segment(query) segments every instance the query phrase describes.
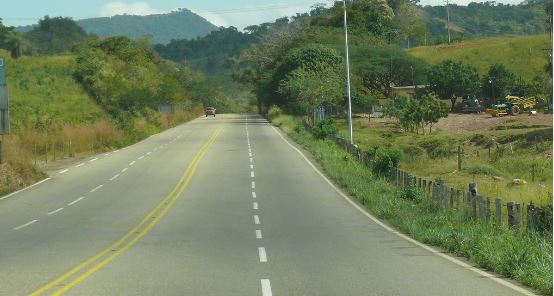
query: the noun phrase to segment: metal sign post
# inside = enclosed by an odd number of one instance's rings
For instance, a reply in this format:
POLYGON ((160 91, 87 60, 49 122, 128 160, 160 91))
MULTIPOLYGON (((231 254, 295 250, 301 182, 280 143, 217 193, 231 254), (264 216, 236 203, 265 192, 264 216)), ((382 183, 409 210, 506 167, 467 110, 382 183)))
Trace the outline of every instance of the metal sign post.
POLYGON ((9 113, 9 101, 8 90, 6 80, 5 59, 2 57, 0 57, 0 135, 2 136, 2 140, 0 140, 0 164, 3 163, 2 142, 4 135, 10 134, 9 113))

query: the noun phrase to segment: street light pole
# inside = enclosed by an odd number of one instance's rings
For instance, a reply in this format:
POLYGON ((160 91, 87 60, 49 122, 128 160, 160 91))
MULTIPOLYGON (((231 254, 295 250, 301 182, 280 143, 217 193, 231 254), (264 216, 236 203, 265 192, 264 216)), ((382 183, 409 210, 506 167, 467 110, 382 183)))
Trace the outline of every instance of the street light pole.
POLYGON ((349 57, 348 40, 347 19, 347 15, 346 0, 343 0, 344 14, 344 18, 345 40, 346 63, 347 88, 348 102, 348 119, 349 129, 350 143, 353 144, 353 138, 352 117, 351 94, 350 76, 349 57))

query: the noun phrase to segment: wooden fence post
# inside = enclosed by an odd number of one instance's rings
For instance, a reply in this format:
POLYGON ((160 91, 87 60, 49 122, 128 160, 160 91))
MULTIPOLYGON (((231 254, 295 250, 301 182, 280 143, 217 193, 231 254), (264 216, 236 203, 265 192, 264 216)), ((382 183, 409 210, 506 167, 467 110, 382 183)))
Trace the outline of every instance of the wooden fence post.
POLYGON ((471 216, 473 220, 476 220, 477 218, 477 203, 476 196, 470 193, 471 212, 471 216))
POLYGON ((461 171, 462 167, 462 158, 461 147, 462 146, 458 145, 458 149, 457 153, 458 157, 458 171, 461 171))
POLYGON ((418 188, 421 188, 422 186, 422 179, 420 178, 418 178, 418 188))
POLYGON ((535 228, 535 207, 533 203, 531 201, 530 205, 527 206, 527 230, 530 231, 534 230, 535 228))
POLYGON ((485 203, 485 215, 486 213, 485 220, 488 222, 490 219, 490 213, 491 213, 490 209, 491 201, 490 203, 490 199, 491 198, 487 197, 485 203))
POLYGON ((502 202, 500 199, 496 198, 495 201, 495 205, 496 211, 495 209, 496 218, 496 222, 501 225, 502 223, 502 202))
POLYGON ((476 196, 479 213, 479 220, 483 221, 484 219, 485 221, 485 215, 484 204, 483 197, 479 195, 476 196))
POLYGON ((517 204, 513 202, 509 202, 507 203, 508 215, 508 224, 511 229, 518 230, 519 228, 519 208, 520 208, 519 204, 517 204))
POLYGON ((450 208, 454 208, 454 200, 456 195, 455 192, 454 188, 451 188, 450 191, 450 201, 449 199, 450 208))

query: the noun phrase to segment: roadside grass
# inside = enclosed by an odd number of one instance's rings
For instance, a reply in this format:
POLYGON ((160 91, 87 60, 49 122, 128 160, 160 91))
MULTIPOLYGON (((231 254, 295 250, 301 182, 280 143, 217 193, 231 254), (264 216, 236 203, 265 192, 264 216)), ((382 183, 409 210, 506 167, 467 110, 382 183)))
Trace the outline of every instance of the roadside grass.
MULTIPOLYGON (((422 178, 430 180, 442 180, 450 187, 461 190, 467 190, 469 183, 476 181, 480 195, 492 198, 500 198, 505 202, 514 201, 524 204, 534 203, 539 206, 552 205, 552 128, 548 127, 531 128, 503 129, 475 133, 465 132, 448 134, 438 131, 425 135, 401 132, 393 122, 368 123, 366 119, 353 119, 354 141, 363 151, 370 148, 391 146, 403 150, 404 154, 400 164, 400 168, 422 178), (460 143, 463 152, 461 172, 457 170, 457 147, 460 143), (512 179, 523 179, 526 184, 512 185, 512 179), (535 167, 535 182, 532 182, 532 172, 535 167), (535 136, 543 141, 536 143, 535 136), (492 151, 489 157, 489 145, 492 151)), ((347 122, 343 119, 338 119, 336 124, 344 135, 347 131, 347 122)), ((503 127, 511 125, 500 125, 503 127)))
POLYGON ((431 64, 436 64, 444 60, 449 59, 460 61, 474 65, 477 69, 480 75, 486 74, 490 66, 495 63, 503 63, 507 68, 518 76, 522 76, 525 80, 530 81, 536 74, 536 69, 543 69, 548 62, 548 53, 542 49, 549 48, 551 42, 547 34, 529 36, 487 37, 479 39, 467 41, 450 45, 424 46, 412 48, 407 51, 412 56, 422 59, 431 64))
POLYGON ((9 89, 11 135, 2 137, 4 162, 0 167, 0 195, 15 191, 32 184, 47 176, 40 168, 44 163, 71 157, 82 157, 124 146, 138 141, 162 130, 190 120, 203 113, 202 106, 187 106, 186 110, 179 110, 173 113, 159 113, 153 111, 139 118, 128 116, 129 128, 122 127, 120 123, 101 108, 96 103, 73 77, 75 57, 70 55, 60 56, 24 56, 17 60, 11 59, 8 51, 0 50, 0 56, 6 57, 7 84, 9 89))
POLYGON ((468 220, 459 212, 443 210, 438 203, 426 199, 421 196, 412 200, 405 196, 422 195, 417 189, 412 188, 401 190, 372 173, 349 154, 329 140, 317 140, 300 125, 293 117, 284 115, 274 119, 272 123, 278 126, 303 147, 318 161, 327 175, 347 193, 369 209, 374 215, 389 222, 401 231, 424 243, 440 247, 454 254, 465 257, 484 268, 514 279, 539 291, 545 295, 552 295, 552 234, 541 235, 531 232, 516 232, 495 224, 478 223, 468 220))

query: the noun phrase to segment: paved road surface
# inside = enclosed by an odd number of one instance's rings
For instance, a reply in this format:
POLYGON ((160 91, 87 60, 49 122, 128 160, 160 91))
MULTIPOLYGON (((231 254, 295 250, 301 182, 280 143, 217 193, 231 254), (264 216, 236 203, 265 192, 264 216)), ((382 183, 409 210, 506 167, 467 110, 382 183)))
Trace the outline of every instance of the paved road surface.
POLYGON ((17 194, 0 200, 0 295, 192 295, 516 295, 521 293, 420 247, 379 226, 337 193, 274 129, 257 115, 222 115, 215 118, 201 118, 165 132, 122 150, 99 155, 50 173, 51 179, 17 194))

